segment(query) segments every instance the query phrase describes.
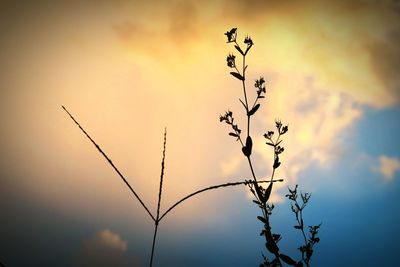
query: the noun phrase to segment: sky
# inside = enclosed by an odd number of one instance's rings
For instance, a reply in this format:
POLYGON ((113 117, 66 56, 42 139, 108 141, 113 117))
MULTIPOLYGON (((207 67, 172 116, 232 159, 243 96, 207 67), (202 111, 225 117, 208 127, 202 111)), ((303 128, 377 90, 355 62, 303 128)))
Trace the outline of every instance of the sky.
MULTIPOLYGON (((211 185, 249 179, 251 174, 239 143, 228 135, 229 127, 219 122, 219 115, 232 110, 239 125, 245 129, 245 115, 238 99, 242 97, 241 83, 229 74, 226 58, 229 53, 238 53, 223 33, 237 26, 239 44, 249 35, 255 44, 246 58, 249 97, 255 97, 254 81, 261 76, 266 80, 267 94, 252 122, 253 162, 257 177, 268 178, 272 174, 272 150, 265 144, 264 133, 274 128, 276 118, 289 125, 289 132, 284 136, 282 164, 275 175, 285 181, 275 185, 271 200, 276 206, 271 217, 272 230, 282 234, 280 249, 298 259, 301 236, 294 228, 295 218, 285 197, 288 188, 299 184, 299 190, 313 194, 304 214, 306 225, 322 224, 312 262, 312 266, 397 266, 400 214, 400 141, 400 74, 400 2, 364 0, 340 1, 170 1, 32 1, 4 2, 0 4, 0 181, 0 262, 6 266, 149 266, 154 223, 108 163, 61 108, 66 107, 112 160, 154 214, 156 210, 162 156, 164 128, 167 127, 166 163, 161 208, 162 212, 187 194, 211 185)), ((259 235, 262 225, 256 218, 260 212, 253 203, 248 188, 237 186, 203 193, 178 206, 160 222, 153 266, 259 266, 265 251, 263 239, 259 235)))

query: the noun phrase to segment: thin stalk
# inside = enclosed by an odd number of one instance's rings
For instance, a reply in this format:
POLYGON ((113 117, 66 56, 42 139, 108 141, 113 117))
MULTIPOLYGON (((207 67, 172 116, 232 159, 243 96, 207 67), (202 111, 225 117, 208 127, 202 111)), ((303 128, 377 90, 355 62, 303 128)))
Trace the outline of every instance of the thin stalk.
POLYGON ((155 245, 158 228, 159 223, 160 219, 159 220, 160 211, 160 207, 162 195, 162 190, 163 180, 165 165, 166 142, 166 138, 167 130, 165 127, 164 138, 163 149, 163 153, 161 165, 161 171, 160 180, 159 191, 157 209, 154 232, 153 238, 151 255, 150 262, 150 267, 152 267, 154 254, 155 249, 155 245))
MULTIPOLYGON (((160 221, 170 212, 177 206, 186 200, 194 196, 203 192, 207 191, 224 187, 234 186, 241 185, 246 185, 249 183, 246 181, 242 181, 240 182, 233 182, 216 185, 205 188, 202 189, 194 192, 186 196, 180 200, 178 201, 167 210, 160 216, 159 221, 160 221)), ((268 181, 265 180, 261 181, 256 182, 258 183, 269 183, 272 181, 268 181)), ((278 180, 274 180, 271 182, 283 182, 283 179, 276 179, 278 180)))
POLYGON ((63 105, 62 107, 65 111, 86 136, 94 145, 97 149, 103 156, 113 168, 124 182, 126 185, 141 204, 143 207, 147 212, 152 219, 154 221, 156 221, 154 217, 147 207, 136 192, 134 190, 123 175, 121 173, 111 160, 100 147, 89 135, 79 123, 63 105))
POLYGON ((156 237, 158 228, 158 224, 159 223, 155 222, 155 226, 153 238, 152 244, 152 248, 150 262, 150 267, 152 267, 153 261, 154 252, 156 237))
MULTIPOLYGON (((247 157, 248 161, 251 171, 254 181, 257 183, 257 181, 254 170, 252 164, 250 156, 247 157)), ((272 179, 271 180, 272 182, 272 179)))
POLYGON ((246 106, 247 124, 247 136, 250 136, 250 116, 248 115, 249 109, 249 107, 247 97, 245 81, 245 55, 243 55, 242 67, 243 71, 243 78, 242 83, 245 99, 246 106))
POLYGON ((307 240, 306 236, 304 232, 304 226, 303 221, 302 208, 299 213, 300 213, 301 226, 302 226, 301 230, 304 240, 306 246, 307 244, 307 240))
MULTIPOLYGON (((301 228, 300 230, 301 230, 303 238, 304 238, 304 243, 306 247, 307 245, 307 240, 306 235, 304 231, 304 227, 302 211, 305 206, 304 203, 300 209, 299 208, 300 220, 296 215, 296 220, 299 226, 300 224, 301 228)), ((304 257, 304 253, 302 253, 302 259, 306 264, 307 267, 309 267, 309 262, 304 257)), ((300 207, 300 206, 296 199, 295 201, 296 205, 300 207)))

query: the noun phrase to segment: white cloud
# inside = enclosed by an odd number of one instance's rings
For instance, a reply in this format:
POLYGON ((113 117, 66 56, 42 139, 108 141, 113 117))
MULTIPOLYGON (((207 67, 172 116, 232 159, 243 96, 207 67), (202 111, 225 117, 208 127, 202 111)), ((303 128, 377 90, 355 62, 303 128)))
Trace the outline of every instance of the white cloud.
POLYGON ((99 231, 93 236, 89 239, 83 241, 82 248, 81 252, 78 258, 78 262, 79 266, 116 266, 120 267, 129 266, 137 266, 136 260, 128 258, 125 254, 127 247, 127 242, 124 240, 117 234, 107 229, 99 231))
MULTIPOLYGON (((354 100, 349 96, 339 92, 326 90, 315 85, 312 79, 300 75, 298 76, 293 75, 291 80, 277 79, 276 84, 272 84, 269 93, 269 99, 265 103, 266 109, 265 113, 259 112, 261 119, 260 124, 255 126, 252 132, 254 148, 253 164, 256 170, 257 177, 268 178, 272 173, 273 153, 271 147, 265 145, 265 140, 261 135, 268 130, 276 131, 273 118, 281 118, 283 124, 289 124, 289 132, 282 137, 285 150, 280 156, 282 164, 275 174, 275 178, 283 178, 285 182, 276 184, 271 199, 275 202, 283 201, 282 192, 288 186, 293 186, 298 183, 299 175, 312 164, 317 164, 321 167, 328 167, 339 157, 343 154, 345 147, 340 138, 346 131, 350 131, 352 127, 361 115, 361 109, 354 104, 354 100), (289 92, 285 90, 279 90, 279 87, 290 88, 289 92), (258 168, 261 164, 264 168, 258 168)), ((248 166, 238 166, 245 167, 248 172, 248 166)), ((313 190, 309 188, 304 190, 313 190)))
POLYGON ((97 232, 92 241, 100 245, 102 245, 113 249, 122 251, 126 251, 127 247, 127 242, 121 239, 119 235, 114 233, 109 230, 104 230, 97 232))
POLYGON ((383 155, 379 157, 379 166, 377 169, 378 172, 383 175, 384 178, 389 181, 393 180, 396 172, 398 172, 400 169, 400 160, 396 158, 393 158, 383 155))

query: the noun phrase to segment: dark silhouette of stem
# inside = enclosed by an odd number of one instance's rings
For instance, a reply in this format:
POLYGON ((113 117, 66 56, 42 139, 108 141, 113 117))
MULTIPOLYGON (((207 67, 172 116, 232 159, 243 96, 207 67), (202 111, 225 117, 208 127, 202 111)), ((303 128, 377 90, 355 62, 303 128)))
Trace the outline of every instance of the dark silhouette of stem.
POLYGON ((63 105, 62 107, 65 111, 86 136, 94 145, 97 149, 103 156, 113 168, 124 182, 126 185, 138 200, 149 215, 153 220, 154 221, 156 220, 152 214, 144 203, 125 178, 113 163, 111 160, 100 147, 89 135, 79 123, 63 105))
POLYGON ((164 136, 163 153, 161 167, 160 183, 159 190, 159 194, 157 210, 157 217, 156 221, 158 221, 160 208, 162 193, 163 178, 164 174, 165 164, 166 144, 166 139, 167 129, 165 128, 164 136))
MULTIPOLYGON (((257 183, 257 181, 254 170, 252 164, 250 156, 247 157, 248 161, 251 171, 254 181, 257 183)), ((272 182, 272 177, 271 180, 272 182)))
POLYGON ((153 261, 154 251, 156 238, 158 227, 158 223, 156 220, 155 225, 154 234, 153 236, 152 249, 150 263, 150 267, 152 267, 153 261))
MULTIPOLYGON (((251 135, 250 134, 250 117, 248 114, 249 110, 249 106, 247 96, 245 80, 245 70, 246 72, 245 64, 246 56, 247 55, 243 54, 242 67, 242 78, 243 76, 242 83, 243 90, 245 101, 246 108, 247 122, 247 136, 251 135)), ((235 40, 236 45, 239 46, 239 45, 235 40)))
MULTIPOLYGON (((173 205, 167 210, 165 211, 159 219, 160 222, 164 217, 165 216, 177 206, 186 200, 200 193, 207 191, 224 187, 234 186, 241 185, 246 185, 249 183, 246 181, 243 181, 239 182, 233 182, 216 185, 201 189, 190 194, 180 200, 173 205)), ((283 179, 276 179, 278 180, 274 180, 271 182, 283 182, 283 179)), ((256 183, 269 183, 272 181, 266 181, 262 180, 264 181, 259 181, 256 183)))
POLYGON ((161 201, 162 193, 163 178, 164 174, 165 164, 166 142, 166 137, 167 131, 165 127, 164 137, 163 152, 163 153, 161 165, 161 169, 160 182, 158 199, 157 212, 156 216, 154 233, 153 238, 151 256, 150 263, 150 267, 152 267, 154 253, 155 247, 156 238, 158 227, 159 221, 159 214, 161 201))

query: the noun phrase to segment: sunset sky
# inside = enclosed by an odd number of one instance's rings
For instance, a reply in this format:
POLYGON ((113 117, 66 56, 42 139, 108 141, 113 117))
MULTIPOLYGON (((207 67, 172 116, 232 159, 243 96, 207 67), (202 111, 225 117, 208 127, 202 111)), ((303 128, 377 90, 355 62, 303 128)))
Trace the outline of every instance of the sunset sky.
MULTIPOLYGON (((272 152, 262 135, 274 127, 275 118, 290 126, 284 138, 285 151, 276 176, 285 180, 274 188, 272 199, 276 206, 272 216, 272 230, 282 234, 280 249, 298 259, 301 234, 293 228, 295 218, 284 196, 288 188, 298 184, 301 191, 313 193, 305 213, 305 225, 322 224, 312 266, 397 266, 400 216, 400 74, 400 2, 395 0, 307 1, 178 1, 19 1, 0 4, 0 212, 0 262, 7 266, 111 266, 148 266, 154 225, 152 220, 132 195, 112 168, 62 109, 63 104, 103 149, 152 211, 156 210, 161 163, 164 127, 168 129, 162 212, 189 193, 210 185, 249 179, 251 174, 239 143, 229 136, 227 125, 219 122, 219 115, 230 109, 241 127, 245 130, 245 115, 238 98, 242 97, 241 83, 229 74, 226 58, 229 53, 237 53, 224 34, 233 27, 238 27, 238 43, 248 36, 255 42, 247 58, 247 86, 251 97, 255 96, 254 80, 264 76, 267 84, 267 94, 252 122, 253 161, 258 178, 268 178, 272 173, 272 152)), ((154 266, 180 267, 221 266, 259 266, 265 252, 264 241, 259 235, 262 225, 256 218, 261 211, 252 203, 248 188, 241 186, 206 192, 177 207, 160 223, 154 266)))

